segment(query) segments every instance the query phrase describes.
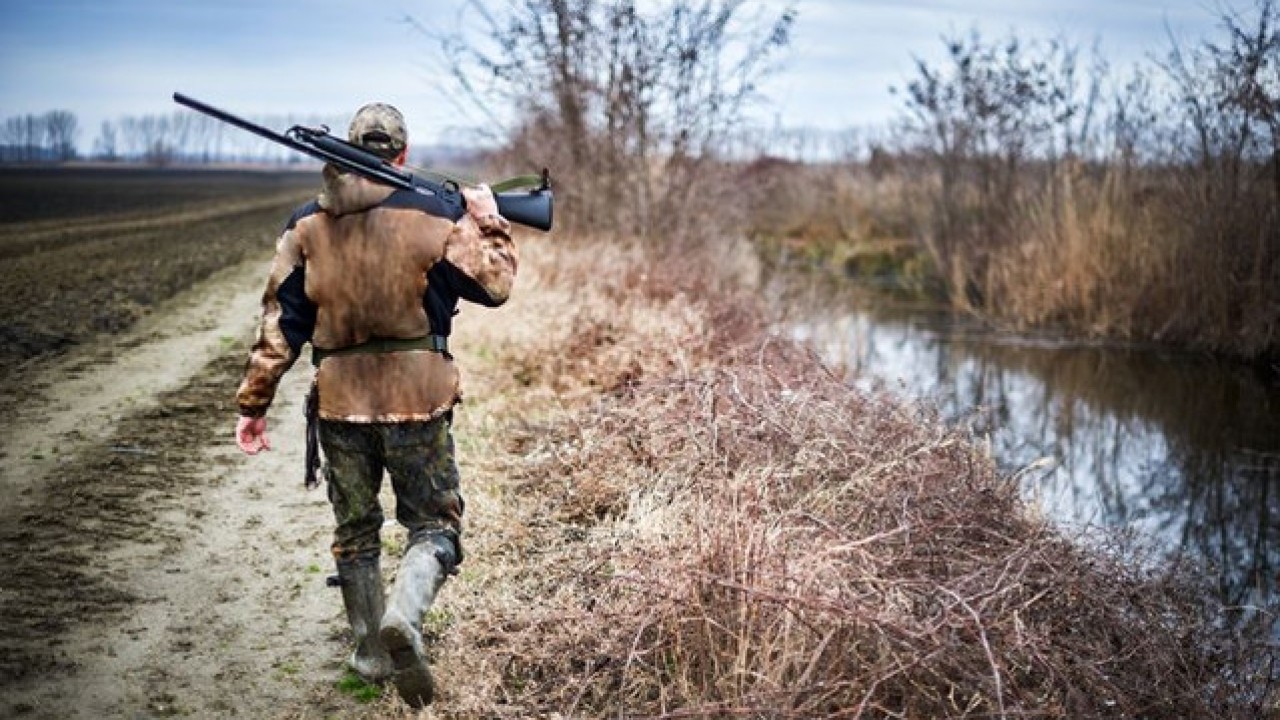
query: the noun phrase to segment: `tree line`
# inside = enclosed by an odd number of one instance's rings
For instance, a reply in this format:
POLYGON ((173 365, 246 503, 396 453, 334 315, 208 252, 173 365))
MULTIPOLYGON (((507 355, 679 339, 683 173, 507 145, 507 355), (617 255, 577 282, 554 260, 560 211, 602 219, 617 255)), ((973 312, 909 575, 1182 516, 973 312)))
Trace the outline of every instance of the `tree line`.
POLYGON ((72 112, 65 110, 54 110, 38 115, 28 113, 7 118, 0 127, 0 160, 26 162, 49 161, 63 161, 74 159, 76 155, 76 138, 79 128, 77 117, 72 112))
MULTIPOLYGON (((67 110, 57 110, 39 114, 22 114, 9 117, 0 126, 0 162, 63 162, 80 159, 108 162, 142 162, 154 165, 181 163, 257 163, 290 164, 305 161, 302 157, 284 147, 227 125, 205 115, 184 111, 162 114, 131 115, 102 122, 88 154, 83 156, 76 147, 82 128, 75 113, 67 110)), ((290 115, 260 116, 250 119, 265 126, 278 129, 295 125, 345 127, 346 119, 338 117, 313 114, 300 116, 290 115)))

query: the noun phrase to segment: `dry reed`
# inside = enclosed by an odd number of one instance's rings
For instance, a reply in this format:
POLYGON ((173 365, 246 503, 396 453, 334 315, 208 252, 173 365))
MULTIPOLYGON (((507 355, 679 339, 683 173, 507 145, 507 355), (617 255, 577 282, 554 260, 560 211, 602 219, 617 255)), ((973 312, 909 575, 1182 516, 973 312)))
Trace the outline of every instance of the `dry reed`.
POLYGON ((485 527, 488 572, 449 608, 464 620, 445 633, 439 652, 460 685, 432 712, 442 717, 849 718, 1037 717, 1248 718, 1276 716, 1267 642, 1255 635, 1234 633, 1186 580, 1144 572, 1122 553, 1087 549, 1057 533, 1021 503, 1014 479, 1000 476, 983 449, 920 409, 853 390, 804 349, 768 335, 750 300, 728 292, 686 291, 716 281, 704 266, 655 260, 640 252, 561 250, 541 273, 572 321, 511 352, 518 381, 533 393, 552 391, 563 400, 556 414, 526 415, 504 430, 506 449, 489 466, 506 477, 493 491, 504 505, 501 527, 485 527))

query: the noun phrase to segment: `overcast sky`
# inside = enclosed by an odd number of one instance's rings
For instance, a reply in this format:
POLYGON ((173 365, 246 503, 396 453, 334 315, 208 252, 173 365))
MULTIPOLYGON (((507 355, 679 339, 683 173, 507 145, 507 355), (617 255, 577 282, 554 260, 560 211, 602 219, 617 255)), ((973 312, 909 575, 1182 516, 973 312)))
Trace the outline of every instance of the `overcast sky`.
MULTIPOLYGON (((457 110, 447 99, 426 38, 402 20, 408 14, 438 29, 454 28, 464 0, 198 0, 0 0, 0 118, 55 109, 71 110, 80 118, 80 147, 87 152, 103 120, 175 110, 170 94, 177 90, 239 114, 323 114, 345 117, 365 101, 382 100, 399 106, 408 117, 412 142, 439 142, 446 129, 460 124, 457 110)), ((1168 48, 1168 30, 1185 39, 1203 38, 1216 30, 1215 0, 799 0, 799 15, 786 65, 764 88, 770 105, 759 115, 767 122, 832 129, 884 124, 900 103, 888 90, 911 76, 913 57, 938 58, 942 51, 941 36, 975 28, 994 38, 1015 30, 1022 36, 1047 37, 1061 32, 1087 46, 1097 39, 1111 64, 1124 67, 1168 48)), ((758 4, 782 8, 782 0, 757 0, 758 4)))

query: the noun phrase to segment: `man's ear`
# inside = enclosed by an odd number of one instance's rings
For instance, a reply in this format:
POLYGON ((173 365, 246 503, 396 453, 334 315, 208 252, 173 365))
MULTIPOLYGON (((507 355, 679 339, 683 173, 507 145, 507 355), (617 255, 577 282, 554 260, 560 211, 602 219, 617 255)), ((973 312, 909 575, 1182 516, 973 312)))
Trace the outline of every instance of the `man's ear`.
POLYGON ((391 160, 392 164, 396 166, 403 166, 407 161, 408 146, 406 146, 396 157, 391 160))

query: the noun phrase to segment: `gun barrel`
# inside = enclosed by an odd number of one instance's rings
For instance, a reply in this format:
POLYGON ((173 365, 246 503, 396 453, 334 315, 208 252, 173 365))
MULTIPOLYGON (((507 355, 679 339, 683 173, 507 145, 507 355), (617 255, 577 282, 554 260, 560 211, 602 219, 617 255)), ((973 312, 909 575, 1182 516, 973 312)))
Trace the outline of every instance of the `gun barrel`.
POLYGON ((382 158, 366 150, 326 134, 301 128, 294 128, 290 133, 300 133, 305 139, 305 143, 334 156, 344 159, 378 173, 379 177, 390 183, 403 189, 414 189, 411 176, 403 172, 382 158))
POLYGON ((243 119, 179 92, 174 92, 173 97, 175 102, 224 122, 265 138, 303 152, 308 152, 305 146, 281 134, 243 119))
MULTIPOLYGON (((443 211, 455 220, 465 212, 465 202, 455 185, 446 185, 404 172, 374 154, 321 131, 296 126, 283 135, 178 92, 173 92, 173 100, 177 103, 249 132, 325 162, 330 163, 373 180, 403 189, 438 197, 443 211)), ((526 192, 503 192, 495 194, 499 212, 510 221, 544 231, 550 230, 552 222, 553 195, 548 186, 544 170, 542 187, 526 192)))

